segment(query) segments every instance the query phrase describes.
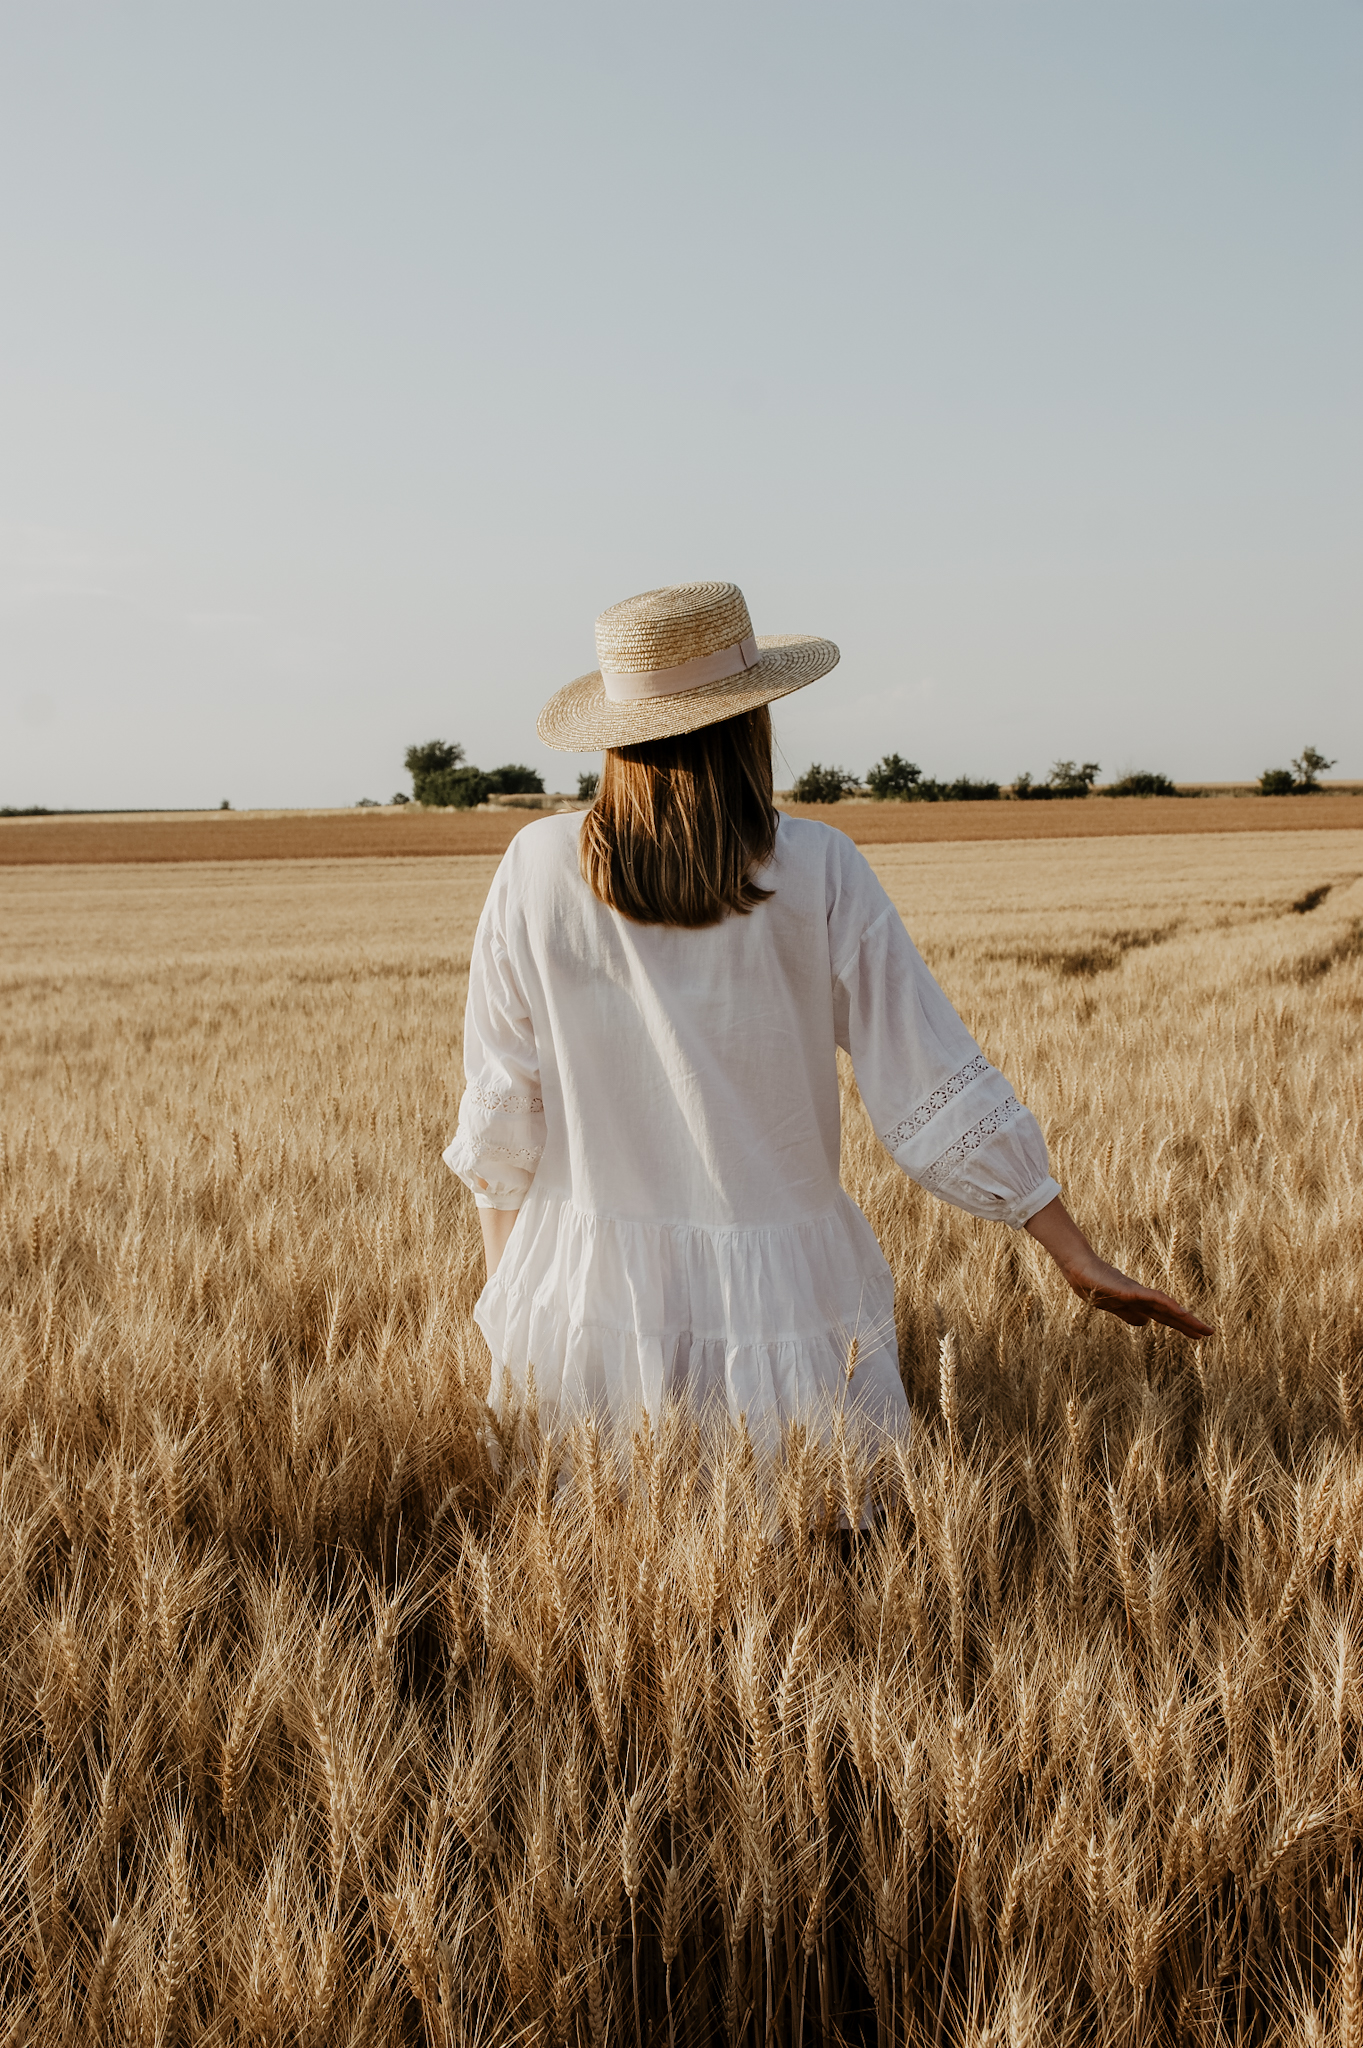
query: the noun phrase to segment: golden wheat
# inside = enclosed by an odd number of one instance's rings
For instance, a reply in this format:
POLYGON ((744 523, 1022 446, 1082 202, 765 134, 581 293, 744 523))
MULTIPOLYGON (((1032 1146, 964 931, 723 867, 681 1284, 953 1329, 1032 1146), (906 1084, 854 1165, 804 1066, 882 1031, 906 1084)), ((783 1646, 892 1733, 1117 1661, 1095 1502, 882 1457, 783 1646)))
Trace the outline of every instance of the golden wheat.
POLYGON ((875 1461, 876 1527, 855 1542, 836 1533, 865 1486, 861 1446, 793 1432, 769 1468, 741 1429, 680 1412, 619 1438, 587 1425, 557 1444, 526 1413, 497 1428, 483 1406, 487 1364, 469 1315, 482 1268, 470 1206, 438 1161, 457 1104, 464 963, 491 860, 15 871, 5 876, 0 1553, 0 2007, 8 2041, 602 2043, 1363 2041, 1355 1860, 1363 1845, 1363 1151, 1363 834, 883 849, 877 863, 950 993, 1047 1125, 1065 1192, 1105 1252, 1208 1312, 1218 1336, 1197 1349, 1101 1318, 1066 1295, 1030 1240, 975 1224, 910 1187, 877 1147, 848 1083, 845 1174, 895 1265, 912 1428, 875 1461))

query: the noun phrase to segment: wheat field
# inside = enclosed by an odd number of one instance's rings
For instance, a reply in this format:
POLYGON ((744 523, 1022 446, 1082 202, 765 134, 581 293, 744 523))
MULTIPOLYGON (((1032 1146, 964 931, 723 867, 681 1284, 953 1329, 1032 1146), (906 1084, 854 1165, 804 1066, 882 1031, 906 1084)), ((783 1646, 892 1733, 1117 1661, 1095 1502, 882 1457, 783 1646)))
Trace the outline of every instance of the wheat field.
POLYGON ((0 1388, 0 2042, 609 2044, 1302 2042, 1363 2048, 1363 1353, 1363 831, 1287 833, 872 849, 876 864, 950 995, 1047 1128, 1065 1195, 1104 1253, 1206 1313, 1218 1334, 1198 1347, 1082 1309, 1028 1238, 944 1210, 897 1174, 847 1091, 844 1175, 893 1263, 912 1431, 877 1454, 792 1437, 769 1467, 740 1428, 678 1410, 655 1431, 546 1440, 531 1414, 494 1426, 483 1404, 488 1363, 470 1316, 482 1269, 472 1206, 438 1161, 456 1112, 465 961, 491 858, 4 871, 0 1388), (869 1479, 879 1513, 859 1539, 838 1532, 869 1479))

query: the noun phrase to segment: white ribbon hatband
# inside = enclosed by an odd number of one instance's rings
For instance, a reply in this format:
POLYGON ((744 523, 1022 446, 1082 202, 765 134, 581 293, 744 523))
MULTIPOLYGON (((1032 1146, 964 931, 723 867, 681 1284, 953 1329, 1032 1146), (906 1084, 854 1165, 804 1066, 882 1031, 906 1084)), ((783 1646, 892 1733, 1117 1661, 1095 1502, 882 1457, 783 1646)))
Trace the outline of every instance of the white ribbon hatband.
POLYGON ((601 670, 605 696, 614 703, 671 696, 747 672, 759 665, 760 656, 755 637, 750 635, 737 645, 704 655, 667 669, 635 672, 613 672, 601 670))

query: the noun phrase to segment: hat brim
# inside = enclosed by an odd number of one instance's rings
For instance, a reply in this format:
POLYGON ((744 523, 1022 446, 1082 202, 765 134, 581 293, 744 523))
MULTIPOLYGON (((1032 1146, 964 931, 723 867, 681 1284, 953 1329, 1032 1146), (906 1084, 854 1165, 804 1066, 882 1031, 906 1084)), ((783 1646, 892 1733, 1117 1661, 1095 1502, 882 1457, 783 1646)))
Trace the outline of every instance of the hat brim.
POLYGON ((758 637, 759 663, 738 675, 673 695, 621 702, 607 698, 600 670, 578 678, 554 694, 537 720, 537 734, 546 745, 559 751, 586 752, 616 748, 694 731, 786 696, 829 673, 839 660, 839 649, 831 641, 802 634, 758 637))

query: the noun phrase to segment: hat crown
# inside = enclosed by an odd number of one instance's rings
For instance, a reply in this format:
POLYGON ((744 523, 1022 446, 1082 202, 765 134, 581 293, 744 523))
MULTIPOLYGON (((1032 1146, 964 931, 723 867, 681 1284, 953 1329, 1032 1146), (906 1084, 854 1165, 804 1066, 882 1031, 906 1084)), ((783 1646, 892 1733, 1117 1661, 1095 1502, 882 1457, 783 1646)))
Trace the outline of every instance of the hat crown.
POLYGON ((597 618, 595 628, 598 664, 602 674, 625 675, 665 671, 739 645, 753 635, 749 612, 741 590, 730 582, 699 582, 654 589, 614 604, 597 618))

